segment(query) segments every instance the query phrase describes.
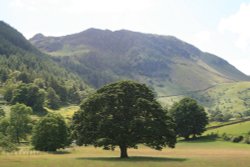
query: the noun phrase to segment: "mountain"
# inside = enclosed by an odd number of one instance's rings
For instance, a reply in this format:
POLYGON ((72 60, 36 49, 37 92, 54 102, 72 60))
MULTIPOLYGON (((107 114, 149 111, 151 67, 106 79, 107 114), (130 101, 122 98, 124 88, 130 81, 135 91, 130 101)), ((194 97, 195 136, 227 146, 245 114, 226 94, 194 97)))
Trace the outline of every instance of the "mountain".
POLYGON ((226 61, 212 54, 203 52, 197 48, 172 36, 166 36, 150 34, 146 34, 124 30, 117 31, 101 30, 92 28, 82 32, 70 35, 59 37, 47 37, 41 34, 36 35, 30 39, 31 43, 42 51, 53 56, 54 60, 72 72, 78 75, 88 83, 94 87, 98 88, 105 84, 116 80, 127 79, 131 79, 146 83, 154 88, 159 95, 177 94, 189 91, 202 90, 219 83, 243 81, 248 81, 249 77, 244 74, 231 65, 226 61))
MULTIPOLYGON (((76 96, 75 94, 78 92, 84 92, 89 89, 88 85, 84 83, 82 79, 76 75, 65 69, 59 64, 53 60, 50 56, 43 53, 33 46, 22 34, 12 27, 6 23, 0 20, 0 93, 4 95, 7 101, 11 102, 11 98, 20 93, 21 92, 14 94, 15 90, 19 88, 23 90, 32 89, 36 90, 37 86, 42 92, 47 93, 49 89, 55 98, 60 98, 61 103, 66 104, 70 102, 73 102, 71 96, 76 96)), ((27 96, 27 92, 23 94, 27 96)), ((25 99, 23 96, 21 100, 25 99)))

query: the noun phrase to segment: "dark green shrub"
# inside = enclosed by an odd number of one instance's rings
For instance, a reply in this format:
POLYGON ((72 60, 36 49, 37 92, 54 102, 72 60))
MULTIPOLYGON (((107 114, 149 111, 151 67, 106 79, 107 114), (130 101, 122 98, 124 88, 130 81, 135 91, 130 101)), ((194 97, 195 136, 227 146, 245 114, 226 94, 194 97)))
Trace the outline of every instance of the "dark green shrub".
POLYGON ((241 142, 244 138, 243 136, 234 136, 236 137, 232 137, 231 140, 232 142, 237 143, 241 142))
POLYGON ((243 142, 247 144, 250 144, 250 136, 248 134, 246 137, 245 135, 243 142))

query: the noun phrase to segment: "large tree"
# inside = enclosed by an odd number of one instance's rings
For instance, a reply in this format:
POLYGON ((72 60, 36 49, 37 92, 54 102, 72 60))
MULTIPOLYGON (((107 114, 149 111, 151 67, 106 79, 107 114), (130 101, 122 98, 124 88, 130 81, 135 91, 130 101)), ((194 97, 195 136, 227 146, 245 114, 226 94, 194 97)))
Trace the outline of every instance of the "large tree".
POLYGON ((68 129, 64 120, 62 116, 58 114, 55 114, 51 113, 40 119, 36 126, 34 128, 32 138, 32 143, 34 147, 36 150, 45 151, 55 151, 60 148, 63 148, 69 144, 68 129))
POLYGON ((194 99, 188 98, 184 98, 179 102, 174 104, 170 112, 176 124, 176 129, 177 135, 181 136, 179 137, 184 137, 186 140, 189 139, 190 135, 193 135, 194 138, 197 135, 201 135, 205 130, 205 128, 208 123, 208 118, 206 112, 204 111, 204 107, 198 104, 197 103, 194 99))
POLYGON ((32 112, 32 108, 27 106, 26 105, 17 103, 11 107, 10 115, 10 119, 9 123, 8 132, 10 135, 13 141, 20 143, 20 139, 26 139, 27 134, 30 132, 31 128, 31 120, 30 115, 32 112))
POLYGON ((73 120, 74 136, 76 139, 78 145, 93 145, 97 147, 102 147, 108 150, 113 150, 117 145, 120 149, 120 158, 128 158, 127 148, 137 148, 137 144, 144 144, 152 148, 159 150, 166 146, 173 148, 176 142, 175 126, 171 118, 166 113, 159 103, 156 100, 154 94, 145 84, 141 84, 131 81, 121 81, 107 85, 100 89, 93 95, 83 102, 79 111, 74 115, 73 120))

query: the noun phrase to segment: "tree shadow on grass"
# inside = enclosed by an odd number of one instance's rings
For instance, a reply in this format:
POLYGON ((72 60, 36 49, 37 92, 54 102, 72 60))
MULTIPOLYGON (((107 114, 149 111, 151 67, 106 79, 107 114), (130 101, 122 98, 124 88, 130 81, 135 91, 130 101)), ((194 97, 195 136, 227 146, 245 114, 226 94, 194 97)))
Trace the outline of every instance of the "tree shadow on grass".
POLYGON ((141 156, 132 156, 128 158, 111 157, 88 157, 78 158, 76 159, 85 160, 102 161, 112 161, 117 162, 115 161, 119 162, 123 161, 130 162, 182 162, 187 160, 189 159, 183 158, 178 158, 162 157, 157 157, 141 156))
POLYGON ((64 155, 65 154, 70 154, 72 152, 68 151, 55 151, 51 152, 47 152, 50 154, 60 155, 60 154, 64 155))

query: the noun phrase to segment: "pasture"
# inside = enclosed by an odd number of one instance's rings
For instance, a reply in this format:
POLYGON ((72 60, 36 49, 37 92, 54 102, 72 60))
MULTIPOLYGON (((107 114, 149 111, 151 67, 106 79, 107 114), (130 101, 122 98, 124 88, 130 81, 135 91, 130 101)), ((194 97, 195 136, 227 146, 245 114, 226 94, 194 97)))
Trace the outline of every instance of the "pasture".
POLYGON ((161 151, 156 151, 144 146, 140 146, 139 149, 130 149, 129 152, 130 159, 119 159, 119 150, 111 151, 106 151, 99 148, 87 147, 75 147, 56 153, 31 152, 28 148, 22 148, 21 152, 8 154, 4 153, 0 156, 0 166, 3 167, 75 167, 117 167, 115 166, 124 167, 148 167, 152 166, 157 167, 169 166, 174 167, 240 167, 238 166, 246 167, 250 167, 250 145, 238 143, 238 144, 228 142, 212 140, 196 140, 198 141, 182 142, 178 143, 176 149, 170 149, 168 148, 161 151))
POLYGON ((206 134, 208 134, 215 133, 221 135, 224 133, 231 135, 247 135, 250 131, 250 121, 246 121, 248 122, 236 123, 238 124, 229 125, 214 129, 208 130, 204 133, 206 134))

